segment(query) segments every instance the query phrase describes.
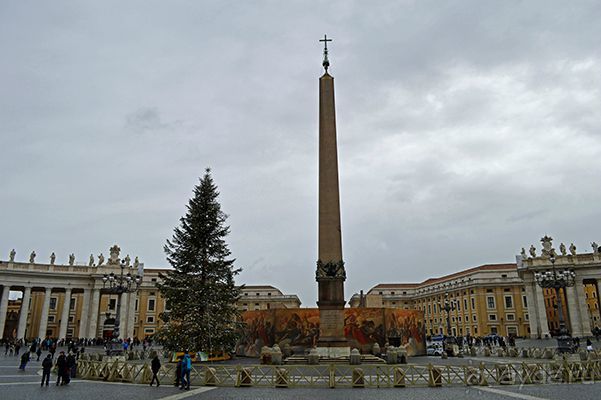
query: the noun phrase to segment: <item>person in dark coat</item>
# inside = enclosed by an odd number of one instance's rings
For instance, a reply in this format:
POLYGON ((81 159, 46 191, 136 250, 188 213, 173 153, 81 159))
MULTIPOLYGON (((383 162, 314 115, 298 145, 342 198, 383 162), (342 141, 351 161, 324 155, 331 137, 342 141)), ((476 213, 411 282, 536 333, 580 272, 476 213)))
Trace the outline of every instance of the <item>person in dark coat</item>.
POLYGON ((43 370, 41 386, 44 386, 44 382, 46 382, 46 386, 50 385, 49 384, 50 374, 53 364, 52 358, 51 354, 48 354, 44 360, 42 362, 42 366, 43 370))
POLYGON ((41 346, 38 346, 36 352, 35 352, 37 356, 37 360, 35 361, 40 361, 40 357, 42 353, 41 346))
POLYGON ((174 385, 175 387, 179 387, 180 385, 182 373, 182 356, 179 356, 175 371, 175 381, 174 385))
POLYGON ((159 388, 160 384, 158 377, 158 373, 161 367, 161 364, 158 355, 155 355, 151 363, 151 369, 153 373, 152 379, 150 385, 151 386, 153 386, 154 381, 156 380, 157 386, 159 388))
POLYGON ((75 378, 76 372, 76 359, 74 355, 70 352, 66 358, 67 364, 67 376, 68 374, 67 381, 67 385, 70 381, 70 378, 75 378))
POLYGON ((30 359, 29 355, 31 354, 28 352, 24 352, 21 357, 21 362, 19 368, 19 369, 24 371, 26 366, 30 359))
POLYGON ((68 371, 67 362, 64 352, 65 351, 61 351, 58 358, 56 363, 57 369, 57 378, 56 385, 63 385, 67 384, 68 371))

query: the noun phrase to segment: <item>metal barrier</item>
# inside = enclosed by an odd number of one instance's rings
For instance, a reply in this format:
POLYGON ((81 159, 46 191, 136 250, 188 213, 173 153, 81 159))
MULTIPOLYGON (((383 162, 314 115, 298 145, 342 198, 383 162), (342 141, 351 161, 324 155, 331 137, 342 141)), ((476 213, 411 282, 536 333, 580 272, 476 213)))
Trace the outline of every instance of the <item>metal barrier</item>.
MULTIPOLYGON (((570 383, 601 380, 601 360, 573 362, 566 361, 543 363, 527 362, 499 364, 481 364, 456 366, 450 365, 415 365, 411 364, 397 365, 280 365, 209 365, 193 366, 191 373, 191 381, 193 385, 206 386, 243 387, 270 387, 337 388, 364 387, 369 388, 462 386, 512 385, 558 383, 570 383)), ((137 364, 118 361, 106 362, 78 360, 78 374, 82 379, 113 381, 147 384, 151 382, 152 372, 149 363, 137 364)), ((159 371, 159 378, 163 384, 171 384, 175 379, 175 365, 165 364, 159 371)))

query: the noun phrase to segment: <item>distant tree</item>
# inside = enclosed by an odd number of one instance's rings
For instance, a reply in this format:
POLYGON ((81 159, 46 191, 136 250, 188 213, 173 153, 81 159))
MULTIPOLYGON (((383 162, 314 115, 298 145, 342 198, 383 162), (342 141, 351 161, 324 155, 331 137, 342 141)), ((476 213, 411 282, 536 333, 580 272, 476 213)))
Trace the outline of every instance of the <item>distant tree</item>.
POLYGON ((173 239, 167 240, 164 250, 173 269, 161 275, 157 286, 166 300, 168 311, 162 314, 161 318, 165 323, 157 333, 157 337, 167 349, 175 350, 208 351, 213 349, 230 351, 235 347, 239 331, 236 326, 239 316, 235 303, 239 299, 241 287, 235 287, 234 277, 242 270, 234 267, 234 259, 229 258, 231 254, 225 241, 230 229, 225 224, 227 216, 221 209, 218 199, 219 194, 210 173, 210 168, 206 172, 194 190, 194 197, 189 201, 185 216, 180 219, 180 225, 174 229, 173 239))

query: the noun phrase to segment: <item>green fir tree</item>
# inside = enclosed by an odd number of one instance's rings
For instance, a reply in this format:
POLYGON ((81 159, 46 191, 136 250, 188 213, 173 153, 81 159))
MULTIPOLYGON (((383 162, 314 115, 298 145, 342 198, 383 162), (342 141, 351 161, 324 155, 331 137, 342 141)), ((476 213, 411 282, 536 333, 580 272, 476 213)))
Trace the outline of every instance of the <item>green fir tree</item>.
POLYGON ((156 335, 166 348, 173 350, 208 351, 219 350, 230 351, 234 349, 238 337, 236 324, 239 319, 236 302, 239 298, 241 287, 236 287, 234 277, 242 270, 234 268, 234 259, 229 258, 231 254, 225 241, 230 229, 225 224, 227 216, 221 209, 218 199, 219 194, 210 173, 210 169, 206 169, 206 173, 194 189, 194 197, 189 201, 185 216, 180 219, 180 225, 174 229, 173 238, 166 243, 164 250, 173 269, 162 275, 157 286, 166 300, 168 311, 160 315, 165 324, 156 335))

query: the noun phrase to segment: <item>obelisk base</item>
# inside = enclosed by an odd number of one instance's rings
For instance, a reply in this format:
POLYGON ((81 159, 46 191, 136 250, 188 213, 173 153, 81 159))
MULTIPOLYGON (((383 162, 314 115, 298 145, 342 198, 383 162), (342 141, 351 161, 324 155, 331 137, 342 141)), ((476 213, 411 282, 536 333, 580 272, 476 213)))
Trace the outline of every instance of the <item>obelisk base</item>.
POLYGON ((325 357, 336 358, 350 355, 350 347, 348 342, 344 335, 344 309, 336 307, 329 308, 323 308, 320 305, 320 335, 317 344, 317 350, 321 357, 325 357))

